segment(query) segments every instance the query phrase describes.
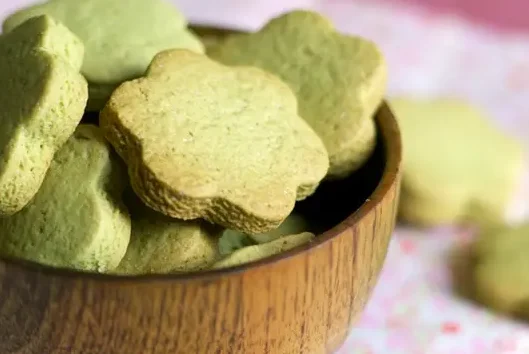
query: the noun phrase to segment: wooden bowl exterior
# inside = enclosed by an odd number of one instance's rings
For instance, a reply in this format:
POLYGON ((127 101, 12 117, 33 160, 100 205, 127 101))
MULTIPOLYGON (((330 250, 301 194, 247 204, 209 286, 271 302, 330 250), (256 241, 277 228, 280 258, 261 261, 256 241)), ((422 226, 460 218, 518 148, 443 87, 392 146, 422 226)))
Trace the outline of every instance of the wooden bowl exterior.
POLYGON ((397 124, 388 106, 384 103, 376 116, 384 159, 380 180, 374 191, 361 207, 344 221, 318 237, 316 242, 268 259, 228 270, 210 271, 198 274, 123 278, 102 275, 84 274, 13 260, 0 260, 0 353, 5 354, 196 354, 270 354, 331 353, 343 343, 369 298, 383 264, 391 234, 394 229, 399 191, 401 146, 397 124))

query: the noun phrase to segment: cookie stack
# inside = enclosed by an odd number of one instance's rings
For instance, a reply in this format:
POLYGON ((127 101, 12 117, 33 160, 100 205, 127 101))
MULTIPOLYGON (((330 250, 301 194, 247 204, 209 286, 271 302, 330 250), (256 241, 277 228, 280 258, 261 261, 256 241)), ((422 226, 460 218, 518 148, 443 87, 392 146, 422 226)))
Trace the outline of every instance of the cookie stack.
POLYGON ((323 179, 333 180, 346 177, 365 164, 375 147, 376 131, 373 116, 384 95, 387 69, 379 49, 368 40, 336 33, 330 22, 314 12, 294 11, 272 20, 258 33, 232 36, 212 47, 206 56, 201 40, 188 29, 186 20, 173 6, 161 0, 132 0, 125 9, 118 0, 87 0, 80 3, 67 0, 52 0, 11 14, 5 21, 0 39, 0 81, 3 86, 0 141, 0 252, 3 256, 21 258, 57 267, 125 275, 186 272, 233 266, 273 255, 310 241, 315 237, 301 216, 292 213, 296 202, 311 196, 323 179), (82 116, 91 111, 100 113, 98 125, 85 124, 82 116))

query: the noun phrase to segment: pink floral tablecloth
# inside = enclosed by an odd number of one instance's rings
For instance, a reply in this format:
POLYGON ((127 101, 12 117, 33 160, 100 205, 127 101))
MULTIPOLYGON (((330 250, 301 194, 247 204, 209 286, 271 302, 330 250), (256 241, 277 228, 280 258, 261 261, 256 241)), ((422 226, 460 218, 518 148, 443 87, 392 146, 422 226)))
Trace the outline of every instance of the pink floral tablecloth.
MULTIPOLYGON (((386 1, 381 5, 373 1, 362 4, 353 1, 279 0, 258 1, 238 0, 173 0, 196 22, 228 25, 255 30, 270 17, 287 9, 303 7, 316 9, 330 16, 340 30, 365 36, 376 41, 384 51, 390 66, 389 94, 446 95, 462 97, 484 108, 500 127, 529 143, 529 33, 500 33, 430 11, 406 8, 394 1, 386 1)), ((370 302, 358 326, 338 353, 372 354, 529 354, 529 327, 495 315, 454 295, 449 267, 450 255, 453 249, 468 243, 472 236, 471 231, 449 227, 427 230, 397 227, 381 277, 370 302)), ((30 0, 6 1, 0 2, 0 16, 20 5, 30 3, 30 0)), ((510 4, 523 3, 517 0, 508 0, 510 4)), ((493 1, 500 11, 503 5, 493 1)))

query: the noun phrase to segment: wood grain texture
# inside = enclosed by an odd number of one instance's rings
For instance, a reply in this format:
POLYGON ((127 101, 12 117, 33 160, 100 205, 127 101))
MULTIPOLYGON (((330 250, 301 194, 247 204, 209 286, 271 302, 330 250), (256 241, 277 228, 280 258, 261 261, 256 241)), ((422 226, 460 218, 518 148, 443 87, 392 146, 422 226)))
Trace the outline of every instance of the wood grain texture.
POLYGON ((310 354, 331 353, 342 344, 368 300, 384 261, 390 236, 394 228, 399 190, 401 149, 398 127, 387 105, 383 104, 376 117, 379 130, 379 140, 377 151, 366 167, 347 180, 322 185, 315 196, 300 205, 300 210, 312 218, 318 218, 328 231, 321 234, 314 243, 265 260, 231 269, 181 276, 174 275, 127 278, 85 274, 49 268, 17 260, 0 260, 0 354, 7 354, 252 354, 310 354))

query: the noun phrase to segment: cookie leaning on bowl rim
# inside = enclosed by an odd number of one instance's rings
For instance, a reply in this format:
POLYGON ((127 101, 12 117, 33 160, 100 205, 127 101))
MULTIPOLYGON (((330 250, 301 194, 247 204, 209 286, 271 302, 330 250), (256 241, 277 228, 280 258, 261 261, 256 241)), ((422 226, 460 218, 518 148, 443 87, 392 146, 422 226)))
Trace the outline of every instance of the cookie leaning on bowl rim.
POLYGON ((146 206, 136 197, 132 191, 128 190, 125 194, 124 200, 131 216, 132 226, 130 241, 126 252, 119 265, 112 273, 118 275, 165 274, 171 274, 191 272, 206 269, 218 260, 219 256, 217 241, 223 229, 201 220, 197 221, 184 221, 171 218, 156 212, 146 206))
POLYGON ((100 115, 100 124, 107 137, 129 166, 129 174, 134 191, 148 206, 169 216, 185 220, 202 218, 225 227, 249 233, 262 233, 277 227, 291 212, 296 201, 311 195, 325 175, 329 166, 328 156, 322 141, 304 120, 298 116, 296 99, 289 87, 276 77, 257 68, 245 67, 233 68, 217 63, 203 55, 184 50, 170 50, 159 53, 153 61, 145 77, 122 84, 113 94, 100 115))

